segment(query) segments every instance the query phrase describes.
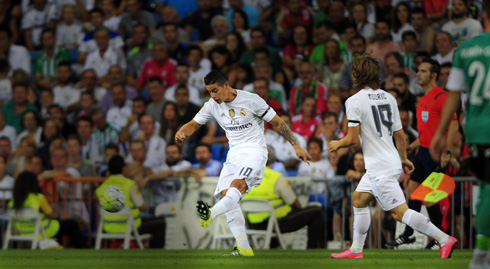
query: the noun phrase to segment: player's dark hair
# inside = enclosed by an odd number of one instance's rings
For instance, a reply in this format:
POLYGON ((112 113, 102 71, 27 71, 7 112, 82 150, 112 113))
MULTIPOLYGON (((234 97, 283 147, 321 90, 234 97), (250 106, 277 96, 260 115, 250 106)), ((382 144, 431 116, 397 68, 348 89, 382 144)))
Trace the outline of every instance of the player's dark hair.
POLYGON ((436 74, 436 80, 440 79, 439 78, 441 67, 438 61, 435 60, 431 58, 426 58, 421 62, 423 63, 427 63, 431 65, 430 71, 431 75, 434 73, 436 74))
POLYGON ((365 53, 361 55, 354 55, 352 65, 352 75, 354 87, 356 90, 360 90, 365 87, 369 87, 375 90, 380 88, 383 81, 381 80, 379 61, 368 53, 365 53))
POLYGON ((115 175, 122 174, 123 169, 125 165, 125 162, 123 158, 119 155, 114 155, 110 160, 108 164, 108 168, 109 172, 111 175, 115 175))
POLYGON ((308 146, 313 143, 316 143, 319 147, 322 152, 323 150, 323 142, 320 138, 314 137, 313 137, 308 140, 307 145, 308 146))
POLYGON ((206 86, 207 85, 218 84, 219 86, 223 86, 224 83, 229 81, 226 75, 222 71, 218 70, 213 70, 207 74, 204 78, 204 82, 206 86))
POLYGON ((394 76, 394 78, 402 78, 404 82, 404 83, 409 84, 409 79, 408 75, 402 72, 398 72, 400 73, 396 73, 394 76))

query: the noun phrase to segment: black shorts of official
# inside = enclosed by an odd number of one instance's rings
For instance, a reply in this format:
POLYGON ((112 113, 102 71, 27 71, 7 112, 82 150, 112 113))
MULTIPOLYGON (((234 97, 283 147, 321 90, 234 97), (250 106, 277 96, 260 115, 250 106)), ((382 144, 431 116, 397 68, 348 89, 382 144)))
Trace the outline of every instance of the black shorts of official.
POLYGON ((490 183, 490 145, 470 145, 470 155, 471 159, 470 166, 471 170, 475 173, 478 179, 486 182, 490 183))
POLYGON ((417 156, 415 157, 414 164, 415 171, 411 174, 410 179, 419 183, 421 183, 433 172, 439 167, 439 163, 435 162, 432 158, 430 154, 429 149, 421 146, 420 145, 417 156))

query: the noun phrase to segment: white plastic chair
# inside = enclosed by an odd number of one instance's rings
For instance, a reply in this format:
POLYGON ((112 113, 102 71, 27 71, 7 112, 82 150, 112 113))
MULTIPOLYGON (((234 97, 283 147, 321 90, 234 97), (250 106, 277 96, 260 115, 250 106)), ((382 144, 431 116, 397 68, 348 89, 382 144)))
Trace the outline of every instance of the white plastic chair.
POLYGON ((233 246, 235 241, 234 235, 231 232, 227 224, 226 216, 222 216, 217 218, 213 221, 212 225, 214 225, 213 238, 212 237, 211 249, 219 249, 228 248, 233 246), (227 245, 227 247, 223 246, 223 241, 226 241, 227 245), (233 240, 231 244, 230 243, 231 240, 233 240))
POLYGON ((256 213, 269 212, 270 214, 268 221, 267 230, 256 230, 247 228, 246 233, 251 236, 255 248, 260 248, 257 237, 264 237, 263 249, 270 249, 270 243, 272 236, 277 238, 282 249, 286 249, 285 244, 280 231, 278 222, 273 208, 269 201, 265 200, 246 199, 242 200, 240 205, 243 212, 245 216, 250 213, 256 213))
POLYGON ((131 213, 131 208, 126 207, 119 211, 120 212, 112 213, 104 210, 100 207, 100 219, 98 228, 97 232, 95 249, 100 249, 102 239, 124 239, 124 249, 129 249, 129 245, 131 240, 136 240, 137 244, 140 249, 144 249, 142 242, 142 240, 147 240, 152 236, 149 234, 140 235, 135 225, 133 217, 131 213), (123 216, 127 217, 126 229, 126 233, 105 233, 103 229, 103 224, 104 222, 103 217, 112 215, 123 216), (132 237, 132 231, 134 235, 132 237))
POLYGON ((30 241, 32 244, 30 249, 37 249, 40 243, 39 236, 41 234, 43 239, 46 239, 46 235, 43 227, 40 213, 36 210, 31 208, 24 208, 19 210, 9 209, 8 214, 10 220, 9 220, 7 228, 5 241, 3 245, 4 250, 8 248, 10 241, 30 241), (15 224, 16 222, 27 223, 35 223, 35 227, 33 233, 29 235, 23 235, 16 232, 15 224))
POLYGON ((174 232, 177 227, 176 219, 175 219, 177 212, 176 213, 177 207, 177 203, 171 202, 165 202, 157 205, 155 209, 155 214, 154 212, 155 217, 163 217, 165 220, 166 225, 165 238, 165 246, 168 246, 170 242, 172 242, 176 236, 174 232))

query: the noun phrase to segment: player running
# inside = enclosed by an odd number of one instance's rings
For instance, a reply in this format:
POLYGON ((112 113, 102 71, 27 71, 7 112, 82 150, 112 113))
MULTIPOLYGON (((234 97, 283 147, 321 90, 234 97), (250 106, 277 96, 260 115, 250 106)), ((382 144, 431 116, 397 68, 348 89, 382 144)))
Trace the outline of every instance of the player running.
POLYGON ((465 133, 466 140, 470 147, 471 168, 479 179, 480 190, 476 212, 476 223, 477 237, 470 268, 490 268, 490 139, 490 75, 490 56, 489 52, 490 46, 490 0, 484 0, 483 4, 482 15, 486 32, 461 44, 455 53, 452 67, 447 85, 449 91, 447 101, 442 114, 439 126, 431 145, 431 152, 433 157, 440 158, 445 145, 444 132, 448 125, 453 114, 461 103, 461 91, 468 90, 465 133))
POLYGON ((329 142, 329 151, 334 152, 341 148, 349 147, 362 141, 362 147, 367 173, 363 176, 352 197, 354 215, 353 230, 353 242, 351 247, 337 254, 332 254, 331 258, 363 258, 363 246, 369 229, 371 218, 368 205, 375 198, 383 209, 390 212, 395 219, 408 225, 414 229, 439 241, 441 245, 440 254, 443 259, 450 257, 457 240, 441 231, 425 216, 408 208, 403 192, 399 185, 398 180, 403 170, 407 174, 411 174, 414 169, 412 162, 407 159, 405 135, 403 131, 396 101, 394 97, 385 91, 380 89, 381 81, 378 61, 369 54, 354 56, 352 67, 352 76, 355 89, 360 91, 348 99, 346 103, 348 126, 348 133, 344 139, 329 142), (397 149, 393 143, 393 135, 396 143, 397 149))
POLYGON ((214 70, 207 74, 204 79, 206 89, 212 97, 202 108, 191 121, 182 126, 175 136, 176 143, 181 144, 185 138, 190 136, 202 125, 214 118, 225 131, 230 147, 226 161, 220 174, 218 183, 215 193, 215 199, 219 201, 211 208, 202 201, 198 201, 197 210, 201 218, 200 225, 205 228, 209 226, 211 221, 220 215, 226 214, 229 227, 237 241, 237 245, 230 255, 235 256, 255 256, 249 244, 246 233, 244 216, 238 203, 245 193, 260 185, 263 177, 268 154, 264 136, 264 120, 271 123, 279 132, 293 147, 298 158, 308 163, 311 158, 309 154, 299 146, 293 134, 287 125, 263 99, 255 94, 244 91, 232 89, 224 72, 214 70))

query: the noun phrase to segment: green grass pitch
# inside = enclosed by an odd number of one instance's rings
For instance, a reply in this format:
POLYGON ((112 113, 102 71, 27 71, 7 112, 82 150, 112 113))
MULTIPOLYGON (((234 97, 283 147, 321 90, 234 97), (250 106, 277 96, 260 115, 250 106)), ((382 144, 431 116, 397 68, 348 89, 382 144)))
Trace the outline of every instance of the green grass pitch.
POLYGON ((155 268, 230 268, 234 269, 239 268, 253 269, 266 268, 341 268, 345 269, 352 268, 408 268, 412 269, 425 268, 467 268, 472 254, 472 250, 455 250, 450 259, 440 260, 439 251, 423 250, 366 250, 364 260, 333 260, 329 255, 334 251, 326 250, 309 250, 305 251, 289 250, 255 250, 255 257, 221 257, 225 250, 115 250, 68 250, 14 250, 0 251, 0 268, 82 268, 86 269, 101 268, 115 268, 119 269, 126 268, 136 269, 155 268))

